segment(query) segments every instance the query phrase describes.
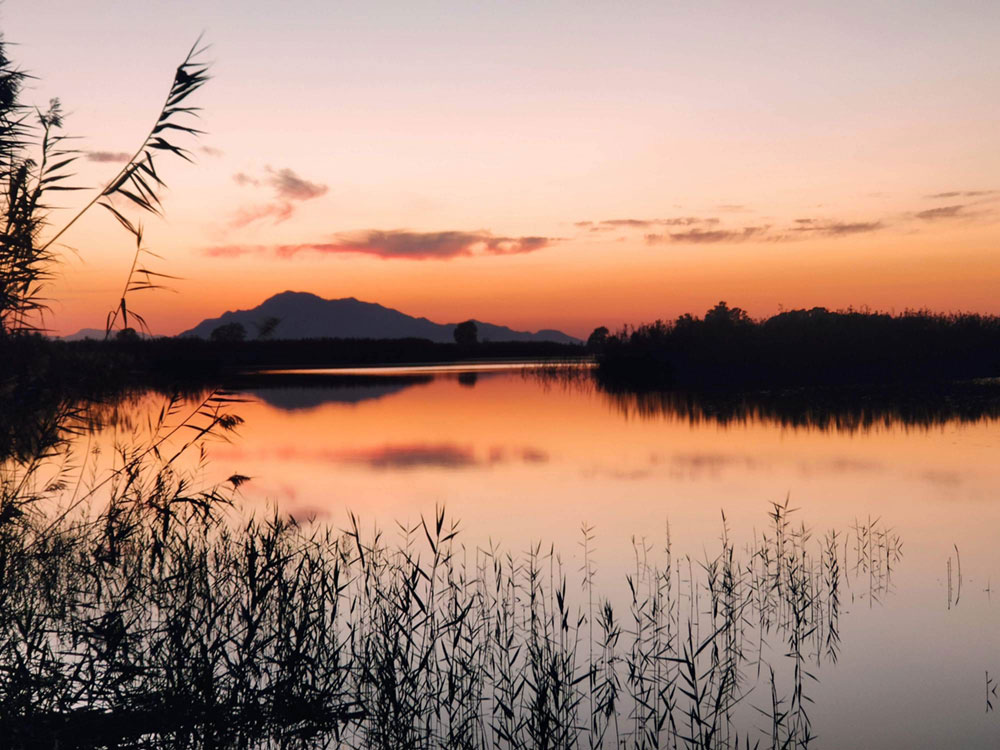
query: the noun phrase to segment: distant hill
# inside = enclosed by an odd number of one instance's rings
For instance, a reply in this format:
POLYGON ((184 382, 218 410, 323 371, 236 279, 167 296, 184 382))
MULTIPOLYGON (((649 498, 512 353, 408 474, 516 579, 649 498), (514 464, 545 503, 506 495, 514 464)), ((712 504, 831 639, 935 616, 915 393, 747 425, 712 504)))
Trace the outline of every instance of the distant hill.
MULTIPOLYGON (((76 332, 62 337, 57 337, 64 341, 80 341, 88 339, 104 341, 108 337, 105 329, 83 328, 76 332)), ((156 338, 153 334, 140 330, 135 330, 136 335, 143 339, 156 338)), ((116 329, 110 333, 110 339, 114 339, 120 330, 116 329)))
MULTIPOLYGON (((269 337, 275 339, 339 338, 372 338, 377 339, 420 338, 438 342, 453 342, 453 330, 458 323, 439 324, 422 317, 417 318, 375 303, 362 302, 354 298, 328 300, 310 293, 286 291, 271 297, 253 309, 226 312, 218 318, 207 319, 179 336, 208 338, 213 330, 220 325, 239 323, 245 327, 249 339, 256 337, 257 325, 273 317, 280 320, 269 337)), ((556 330, 541 330, 537 332, 524 332, 476 320, 479 341, 550 341, 562 343, 581 343, 578 339, 556 330)))
POLYGON ((89 339, 103 340, 106 336, 106 332, 104 329, 84 328, 74 333, 60 338, 66 341, 75 341, 89 339))

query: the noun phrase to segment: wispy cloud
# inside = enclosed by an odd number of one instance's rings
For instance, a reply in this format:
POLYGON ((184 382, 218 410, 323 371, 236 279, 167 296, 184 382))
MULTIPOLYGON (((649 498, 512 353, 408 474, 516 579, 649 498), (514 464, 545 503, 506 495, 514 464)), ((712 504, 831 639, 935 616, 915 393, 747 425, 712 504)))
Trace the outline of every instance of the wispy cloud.
POLYGON ((886 226, 883 221, 863 222, 849 222, 812 219, 796 219, 796 225, 789 231, 801 233, 810 233, 827 236, 836 237, 847 236, 878 231, 886 226))
POLYGON ((266 180, 269 185, 274 188, 279 197, 289 200, 303 201, 318 197, 328 192, 328 186, 303 179, 287 168, 276 170, 268 167, 266 180))
POLYGON ((97 151, 86 151, 85 158, 89 161, 101 163, 124 163, 129 160, 132 154, 125 152, 97 151))
POLYGON ((624 218, 595 221, 578 221, 573 224, 581 228, 588 228, 592 232, 608 231, 626 229, 642 230, 657 227, 680 226, 713 225, 720 223, 720 219, 716 217, 705 217, 683 216, 679 217, 644 219, 624 218))
POLYGON ((507 255, 527 253, 542 249, 552 243, 554 239, 543 237, 511 237, 495 236, 487 232, 446 231, 425 233, 400 230, 370 230, 354 234, 339 234, 330 242, 279 246, 276 251, 279 256, 290 257, 305 251, 312 251, 320 253, 350 253, 367 254, 386 259, 400 258, 417 260, 436 259, 447 259, 464 256, 483 255, 507 255))
POLYGON ((696 226, 684 231, 677 231, 661 233, 647 233, 644 238, 648 244, 679 243, 694 244, 712 244, 753 242, 786 242, 799 241, 813 237, 844 237, 878 231, 886 226, 883 221, 861 222, 801 218, 794 220, 793 225, 784 229, 765 225, 746 226, 733 228, 716 228, 708 229, 696 226))
POLYGON ((266 248, 263 246, 233 244, 209 247, 202 250, 203 254, 209 257, 224 258, 235 258, 253 254, 260 254, 265 252, 266 248))
POLYGON ((769 230, 769 226, 748 226, 741 229, 723 230, 706 230, 697 228, 686 231, 659 234, 651 233, 644 236, 648 244, 670 243, 707 244, 742 242, 755 239, 763 239, 769 230))
POLYGON ((209 156, 218 158, 223 156, 224 152, 220 149, 215 147, 209 146, 200 146, 199 151, 209 156))
POLYGON ((935 220, 957 218, 963 218, 968 215, 962 212, 967 206, 963 204, 944 206, 925 210, 915 213, 916 217, 923 220, 935 220))
POLYGON ((439 232, 414 232, 403 230, 369 230, 361 232, 336 234, 330 241, 268 246, 252 245, 225 245, 206 248, 203 253, 211 257, 237 257, 249 254, 269 254, 283 258, 290 258, 303 253, 336 254, 364 254, 386 259, 439 260, 480 255, 510 255, 534 252, 559 241, 555 238, 535 236, 516 237, 496 236, 488 232, 443 231, 439 232))
POLYGON ((995 217, 996 211, 988 205, 994 201, 991 197, 966 203, 940 206, 915 212, 912 216, 926 222, 939 222, 952 220, 959 221, 973 221, 985 219, 989 220, 995 217))
POLYGON ((294 214, 297 203, 314 199, 328 193, 328 186, 304 179, 288 168, 277 169, 266 167, 262 176, 256 176, 241 172, 234 174, 233 179, 237 185, 259 188, 270 188, 274 193, 276 199, 268 203, 247 205, 239 208, 230 222, 231 227, 240 228, 265 218, 271 218, 277 224, 289 219, 294 214))
POLYGON ((926 198, 931 199, 948 199, 962 197, 982 197, 1000 194, 999 190, 968 190, 964 191, 950 191, 927 195, 926 198))
POLYGON ((280 201, 272 203, 251 205, 244 206, 238 209, 230 221, 230 225, 235 228, 243 227, 264 218, 273 218, 274 223, 280 223, 289 219, 294 213, 294 207, 290 201, 280 201))

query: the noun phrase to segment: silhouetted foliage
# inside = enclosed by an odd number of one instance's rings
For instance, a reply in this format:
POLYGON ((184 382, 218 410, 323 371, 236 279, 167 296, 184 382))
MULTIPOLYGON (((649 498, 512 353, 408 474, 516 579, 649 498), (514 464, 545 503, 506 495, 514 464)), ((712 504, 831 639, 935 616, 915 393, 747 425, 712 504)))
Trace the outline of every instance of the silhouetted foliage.
POLYGON ((218 326, 212 330, 210 337, 210 341, 215 342, 240 342, 246 340, 246 329, 241 323, 235 322, 218 326))
POLYGON ((588 338, 586 345, 588 351, 595 354, 600 353, 603 349, 611 332, 606 326, 601 326, 594 329, 588 338))
POLYGON ((165 186, 156 167, 159 157, 167 151, 190 162, 190 155, 173 141, 176 134, 197 135, 201 132, 182 123, 198 110, 187 105, 186 99, 208 80, 207 67, 197 59, 202 51, 196 43, 178 68, 166 99, 148 135, 123 168, 60 228, 42 240, 54 194, 83 189, 67 184, 70 168, 80 152, 67 147, 68 138, 60 133, 64 121, 59 101, 53 98, 45 111, 24 105, 19 101, 26 75, 8 59, 4 42, 0 39, 0 336, 39 329, 41 315, 48 307, 41 293, 52 272, 54 243, 93 206, 101 205, 131 234, 135 242, 135 254, 119 301, 107 318, 106 330, 111 331, 120 317, 122 327, 145 326, 143 318, 130 309, 125 299, 132 293, 161 287, 159 281, 167 276, 139 264, 149 252, 142 244, 142 224, 122 212, 125 205, 158 214, 160 210, 159 191, 165 186))
POLYGON ((147 338, 128 346, 112 341, 49 342, 52 346, 66 348, 68 357, 77 352, 83 357, 107 355, 125 358, 132 382, 195 381, 215 378, 219 374, 275 368, 317 368, 390 364, 447 362, 471 358, 524 360, 579 359, 587 354, 583 346, 550 342, 482 342, 470 350, 455 344, 433 342, 425 339, 335 339, 205 340, 193 338, 147 338))
POLYGON ((130 327, 126 327, 119 330, 115 335, 115 339, 120 342, 134 342, 140 340, 140 336, 134 328, 130 327))
POLYGON ((456 326, 453 334, 456 343, 462 347, 468 347, 475 346, 478 341, 478 330, 474 321, 468 320, 456 326))
POLYGON ((743 311, 720 302, 701 319, 684 314, 671 323, 660 320, 633 328, 627 327, 608 337, 598 359, 601 375, 607 381, 653 385, 821 384, 953 379, 1000 376, 1000 317, 974 314, 936 314, 925 311, 908 311, 898 315, 850 310, 833 312, 823 308, 787 311, 760 321, 753 320, 743 311))

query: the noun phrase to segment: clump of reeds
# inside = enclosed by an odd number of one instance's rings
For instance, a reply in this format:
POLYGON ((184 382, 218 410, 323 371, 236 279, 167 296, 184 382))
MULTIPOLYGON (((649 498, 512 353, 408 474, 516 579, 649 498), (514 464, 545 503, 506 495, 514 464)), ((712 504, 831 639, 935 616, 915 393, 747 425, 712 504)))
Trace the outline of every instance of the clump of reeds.
MULTIPOLYGON (((113 471, 99 475, 54 443, 30 461, 8 461, 0 472, 0 732, 14 747, 139 746, 160 742, 219 747, 337 743, 344 747, 583 748, 729 748, 770 742, 773 747, 807 747, 813 739, 809 694, 822 666, 839 655, 841 604, 852 577, 859 596, 877 603, 891 590, 891 574, 901 557, 900 538, 875 518, 816 539, 786 502, 773 504, 766 529, 738 551, 724 514, 718 548, 703 558, 677 557, 669 524, 660 543, 635 537, 632 565, 617 591, 600 587, 595 530, 581 527, 582 566, 575 579, 554 547, 534 542, 520 555, 494 545, 469 549, 445 510, 400 529, 396 541, 352 516, 345 533, 320 524, 302 525, 278 514, 244 517, 233 506, 232 492, 247 478, 234 474, 227 489, 200 490, 179 467, 184 456, 240 424, 226 409, 237 396, 215 391, 192 403, 178 396, 168 400, 143 434, 101 410, 127 434, 116 450, 113 471)), ((67 409, 60 424, 76 425, 82 416, 67 409)))
POLYGON ((177 143, 177 134, 200 135, 186 120, 199 111, 187 101, 208 79, 208 66, 199 59, 205 50, 196 43, 176 70, 164 102, 149 133, 123 167, 60 227, 46 234, 55 198, 83 188, 70 184, 72 165, 81 152, 68 146, 68 137, 62 134, 63 114, 59 99, 53 99, 44 111, 27 105, 20 100, 27 75, 8 58, 4 42, 0 38, 0 342, 10 336, 40 331, 42 314, 48 308, 42 290, 54 271, 56 242, 95 204, 104 207, 129 233, 135 241, 135 254, 120 297, 106 320, 108 333, 119 322, 123 329, 146 323, 126 302, 131 293, 158 288, 165 275, 143 265, 142 258, 150 254, 143 244, 143 225, 125 211, 126 204, 143 212, 160 213, 159 191, 165 186, 157 167, 161 155, 168 153, 190 161, 190 154, 177 143))
POLYGON ((168 403, 145 442, 130 439, 110 476, 93 478, 84 491, 17 466, 0 477, 0 733, 15 747, 174 744, 219 747, 323 745, 364 748, 650 748, 807 747, 813 738, 808 695, 822 665, 837 659, 845 570, 853 569, 870 601, 884 596, 900 552, 899 539, 875 519, 815 540, 786 502, 773 505, 768 528, 740 552, 723 515, 719 547, 704 559, 676 558, 668 525, 661 544, 635 538, 633 564, 619 593, 601 594, 594 529, 582 527, 582 567, 574 579, 555 548, 533 543, 520 555, 493 545, 468 549, 443 509, 416 524, 399 526, 398 541, 352 517, 345 533, 320 524, 303 525, 276 514, 246 518, 233 509, 231 492, 198 489, 177 468, 182 452, 238 425, 224 410, 232 395, 211 394, 187 413, 178 399, 168 403), (170 449, 181 429, 194 426, 194 438, 170 449))

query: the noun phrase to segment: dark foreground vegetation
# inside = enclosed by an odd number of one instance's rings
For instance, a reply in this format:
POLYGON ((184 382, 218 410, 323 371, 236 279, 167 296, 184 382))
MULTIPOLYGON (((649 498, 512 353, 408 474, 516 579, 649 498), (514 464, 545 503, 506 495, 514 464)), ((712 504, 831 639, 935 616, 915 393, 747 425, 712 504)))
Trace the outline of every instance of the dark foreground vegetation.
POLYGON ((534 543, 523 551, 465 545, 458 527, 443 514, 397 530, 390 538, 350 517, 343 532, 323 524, 301 524, 275 514, 253 518, 237 512, 233 492, 246 478, 231 476, 227 488, 199 490, 179 468, 182 454, 239 423, 225 412, 229 397, 215 394, 193 407, 171 400, 146 438, 118 446, 115 470, 82 484, 87 457, 53 443, 46 461, 8 463, 0 474, 0 735, 11 748, 152 747, 546 748, 629 747, 643 748, 806 747, 812 740, 811 699, 821 665, 835 663, 840 652, 840 618, 846 597, 874 605, 889 593, 901 540, 879 521, 858 521, 852 528, 813 535, 786 504, 774 504, 765 530, 737 544, 722 518, 721 542, 701 559, 675 556, 668 525, 658 539, 636 540, 628 574, 599 570, 594 529, 583 526, 580 535, 582 568, 565 564, 557 551, 534 543), (196 429, 191 441, 176 443, 183 426, 196 429))
POLYGON ((439 343, 423 339, 333 339, 214 341, 191 338, 157 338, 143 340, 66 342, 61 345, 85 358, 107 354, 120 358, 137 372, 164 373, 180 379, 196 379, 219 373, 229 374, 266 369, 296 369, 356 366, 444 363, 471 360, 578 359, 586 356, 585 346, 550 342, 515 342, 439 343))
MULTIPOLYGON (((54 415, 70 405, 98 402, 109 403, 136 391, 155 390, 167 395, 177 392, 189 394, 217 387, 253 387, 264 382, 255 375, 262 370, 301 369, 513 360, 579 360, 587 354, 582 346, 549 342, 487 342, 468 346, 432 342, 421 339, 383 340, 292 340, 220 342, 197 339, 147 339, 112 337, 107 340, 57 341, 34 334, 0 335, 0 457, 32 450, 35 429, 51 422, 40 417, 47 412, 54 415)), ((285 385, 300 383, 291 376, 284 376, 285 385)), ((280 381, 271 375, 265 381, 272 386, 280 381)))
POLYGON ((0 467, 0 735, 11 748, 520 748, 664 747, 669 748, 806 747, 814 740, 811 700, 822 668, 832 667, 840 652, 842 601, 877 603, 889 594, 902 543, 881 521, 859 520, 851 527, 814 535, 785 503, 773 505, 765 530, 736 540, 722 518, 720 543, 696 559, 676 554, 668 531, 635 541, 632 561, 600 566, 595 529, 580 528, 582 568, 536 542, 520 549, 470 544, 445 514, 384 534, 351 517, 343 528, 239 511, 237 491, 246 478, 234 474, 222 488, 200 488, 185 470, 210 438, 223 438, 241 422, 231 412, 236 394, 211 390, 198 399, 169 397, 147 430, 120 429, 110 468, 101 469, 82 434, 114 416, 114 401, 67 404, 54 399, 43 412, 46 429, 18 430, 36 437, 0 467))
POLYGON ((137 384, 173 381, 209 381, 217 376, 271 369, 308 369, 359 366, 449 363, 464 361, 543 360, 577 360, 589 357, 585 346, 552 342, 482 342, 471 345, 433 342, 425 339, 332 339, 213 341, 194 338, 147 338, 110 336, 107 340, 88 339, 77 341, 51 340, 36 334, 0 337, 0 377, 45 377, 60 383, 95 384, 113 382, 137 384))
POLYGON ((700 319, 686 314, 671 323, 662 321, 591 337, 591 348, 596 349, 601 377, 607 382, 617 381, 621 386, 721 386, 819 384, 852 384, 921 381, 926 382, 1000 376, 1000 317, 974 314, 946 315, 914 310, 895 315, 848 310, 835 312, 821 308, 787 311, 763 320, 753 320, 743 311, 721 302, 700 319))

